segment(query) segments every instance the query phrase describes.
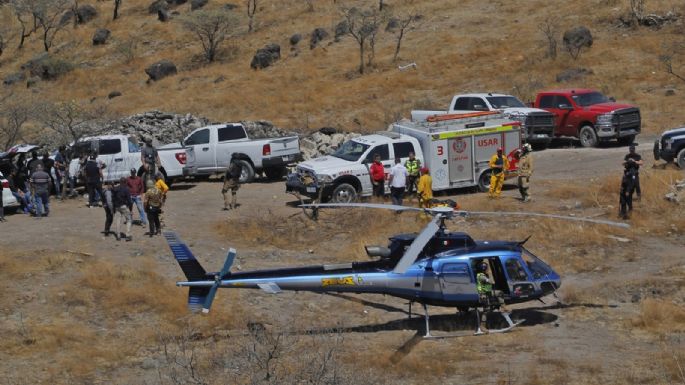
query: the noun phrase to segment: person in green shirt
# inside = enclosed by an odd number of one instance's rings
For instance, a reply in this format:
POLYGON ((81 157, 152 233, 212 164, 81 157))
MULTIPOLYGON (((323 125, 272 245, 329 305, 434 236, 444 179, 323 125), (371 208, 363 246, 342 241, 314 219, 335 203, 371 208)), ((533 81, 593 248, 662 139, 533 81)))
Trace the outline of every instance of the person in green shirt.
POLYGON ((493 285, 492 281, 488 275, 488 263, 484 261, 479 264, 479 271, 476 276, 476 285, 479 296, 480 302, 483 308, 480 320, 479 329, 486 333, 489 331, 486 326, 487 314, 491 309, 491 302, 493 294, 493 285))

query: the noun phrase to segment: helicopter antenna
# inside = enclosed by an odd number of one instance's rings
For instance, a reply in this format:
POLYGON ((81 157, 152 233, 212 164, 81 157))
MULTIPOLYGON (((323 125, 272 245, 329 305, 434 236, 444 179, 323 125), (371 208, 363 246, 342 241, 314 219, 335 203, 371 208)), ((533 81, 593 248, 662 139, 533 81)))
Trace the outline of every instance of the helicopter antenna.
POLYGON ((522 246, 533 236, 531 235, 530 235, 523 240, 519 242, 518 241, 518 246, 522 246))

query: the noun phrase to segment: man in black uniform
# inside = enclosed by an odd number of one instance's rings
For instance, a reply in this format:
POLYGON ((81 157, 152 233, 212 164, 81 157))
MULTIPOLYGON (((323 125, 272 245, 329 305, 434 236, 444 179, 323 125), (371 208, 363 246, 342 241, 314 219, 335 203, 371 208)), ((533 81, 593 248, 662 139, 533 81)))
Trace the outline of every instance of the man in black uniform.
POLYGON ((625 166, 624 173, 622 179, 620 193, 620 207, 619 216, 623 219, 628 219, 628 213, 632 211, 632 199, 638 177, 638 164, 633 161, 624 162, 625 166))
POLYGON ((50 177, 51 185, 55 191, 56 195, 59 194, 58 188, 52 175, 52 169, 54 168, 54 164, 55 164, 54 160, 49 157, 49 153, 44 151, 42 161, 43 165, 43 169, 50 177))
MULTIPOLYGON (((634 145, 630 145, 629 149, 629 153, 625 155, 623 164, 627 171, 629 167, 634 168, 634 172, 633 187, 637 194, 637 201, 641 201, 641 191, 639 177, 639 169, 642 164, 643 166, 643 161, 640 155, 636 153, 634 145)), ((632 191, 631 193, 631 202, 632 200, 632 191)))
POLYGON ((234 209, 237 208, 237 199, 236 195, 239 188, 239 181, 242 171, 242 167, 236 154, 232 153, 230 164, 224 176, 224 182, 222 190, 222 194, 224 199, 224 210, 234 209), (231 198, 230 203, 228 193, 229 189, 231 192, 231 198))
POLYGON ((156 169, 156 165, 161 163, 159 157, 157 150, 153 147, 152 142, 152 138, 148 137, 143 138, 144 146, 141 151, 141 162, 146 173, 144 180, 150 180, 155 181, 156 169))
POLYGON ((84 174, 85 174, 87 191, 89 196, 89 202, 88 206, 92 207, 97 205, 96 194, 97 191, 97 196, 102 197, 103 192, 102 189, 102 172, 101 168, 96 159, 96 154, 91 154, 88 161, 85 163, 84 170, 84 174))

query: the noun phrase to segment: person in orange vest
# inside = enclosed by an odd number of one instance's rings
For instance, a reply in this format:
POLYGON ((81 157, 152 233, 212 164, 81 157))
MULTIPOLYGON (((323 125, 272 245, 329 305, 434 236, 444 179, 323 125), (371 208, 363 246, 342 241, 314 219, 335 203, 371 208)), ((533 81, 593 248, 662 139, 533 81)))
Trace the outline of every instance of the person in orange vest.
POLYGON ((491 177, 489 191, 489 198, 499 198, 504 181, 505 173, 509 168, 509 162, 507 157, 503 153, 503 148, 501 147, 497 149, 497 153, 493 155, 489 161, 489 165, 491 172, 491 177))

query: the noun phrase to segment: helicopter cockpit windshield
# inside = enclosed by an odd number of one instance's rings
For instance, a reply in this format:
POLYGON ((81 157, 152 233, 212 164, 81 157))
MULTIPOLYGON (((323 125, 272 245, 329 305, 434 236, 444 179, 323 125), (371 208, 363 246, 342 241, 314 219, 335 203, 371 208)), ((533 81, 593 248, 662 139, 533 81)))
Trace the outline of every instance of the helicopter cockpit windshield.
POLYGON ((550 276, 554 276, 555 274, 551 267, 544 262, 522 246, 522 251, 521 256, 526 263, 529 270, 532 274, 534 279, 539 279, 550 276))

